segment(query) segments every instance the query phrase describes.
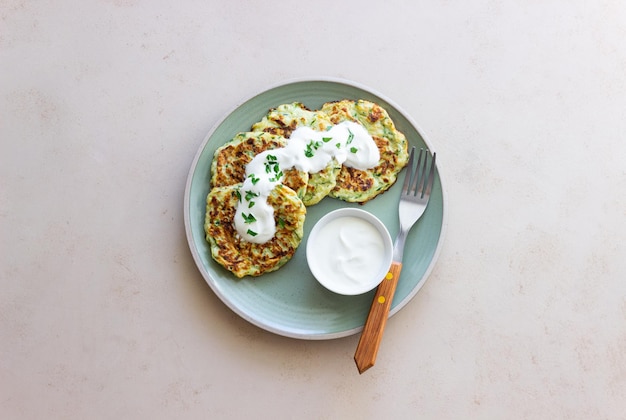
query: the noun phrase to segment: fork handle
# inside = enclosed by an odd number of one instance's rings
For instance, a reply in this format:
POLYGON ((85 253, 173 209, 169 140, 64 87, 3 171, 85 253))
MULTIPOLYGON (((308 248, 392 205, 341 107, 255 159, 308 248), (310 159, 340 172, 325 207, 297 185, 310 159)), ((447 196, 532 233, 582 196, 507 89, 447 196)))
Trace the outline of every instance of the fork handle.
POLYGON ((374 365, 382 338, 402 267, 402 262, 393 261, 389 271, 378 287, 371 306, 367 319, 360 337, 354 357, 359 373, 361 374, 374 365))

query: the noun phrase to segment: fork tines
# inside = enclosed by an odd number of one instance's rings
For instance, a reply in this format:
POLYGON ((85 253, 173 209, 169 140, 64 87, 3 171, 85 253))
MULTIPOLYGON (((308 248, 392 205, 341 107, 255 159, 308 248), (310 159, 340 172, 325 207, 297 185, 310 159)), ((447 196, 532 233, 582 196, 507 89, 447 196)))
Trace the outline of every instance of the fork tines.
POLYGON ((436 153, 433 153, 430 168, 428 165, 428 160, 429 150, 421 148, 417 159, 416 169, 413 164, 414 162, 415 147, 412 147, 410 154, 409 161, 407 165, 408 172, 403 185, 402 194, 407 195, 419 196, 419 198, 430 195, 433 186, 435 165, 436 157, 436 153))

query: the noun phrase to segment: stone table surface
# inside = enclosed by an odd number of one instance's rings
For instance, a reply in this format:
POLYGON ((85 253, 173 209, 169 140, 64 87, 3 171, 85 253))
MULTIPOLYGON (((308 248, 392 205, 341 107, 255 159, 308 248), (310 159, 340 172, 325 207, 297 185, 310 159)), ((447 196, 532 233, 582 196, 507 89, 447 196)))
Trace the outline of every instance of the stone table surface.
POLYGON ((626 8, 620 1, 405 1, 285 2, 122 0, 0 1, 0 418, 9 419, 277 418, 282 419, 396 418, 416 419, 625 419, 626 405, 626 8), (183 194, 191 161, 207 133, 228 111, 260 91, 288 80, 320 77, 341 78, 364 84, 390 98, 420 125, 437 151, 446 198, 446 235, 436 264, 420 293, 389 321, 376 366, 359 376, 352 359, 358 335, 331 340, 299 340, 272 334, 247 322, 225 306, 203 279, 188 249, 183 220, 183 194))

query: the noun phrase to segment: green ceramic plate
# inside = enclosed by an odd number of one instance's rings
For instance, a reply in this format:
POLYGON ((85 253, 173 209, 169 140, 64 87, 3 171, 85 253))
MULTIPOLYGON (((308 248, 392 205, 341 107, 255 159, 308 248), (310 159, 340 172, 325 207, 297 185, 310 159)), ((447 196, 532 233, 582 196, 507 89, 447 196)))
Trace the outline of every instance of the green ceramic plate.
MULTIPOLYGON (((308 269, 305 252, 308 233, 319 218, 330 211, 342 207, 360 207, 380 217, 394 238, 398 231, 397 206, 402 181, 396 183, 389 191, 364 205, 350 204, 327 197, 318 204, 308 208, 304 231, 305 237, 291 261, 279 270, 256 278, 238 279, 212 260, 203 228, 206 197, 209 191, 210 167, 215 150, 239 132, 249 130, 252 124, 258 121, 272 108, 284 103, 301 102, 311 109, 318 109, 325 102, 344 99, 364 99, 374 101, 386 109, 399 129, 407 136, 410 146, 429 147, 425 139, 411 119, 389 100, 367 88, 351 82, 333 79, 297 80, 273 87, 255 96, 238 106, 214 127, 202 143, 192 163, 186 186, 184 201, 184 216, 187 238, 194 259, 201 273, 214 292, 229 308, 248 321, 268 331, 285 336, 304 339, 328 339, 346 336, 359 332, 362 328, 370 306, 374 292, 356 296, 344 296, 332 293, 321 286, 308 269)), ((409 234, 404 255, 403 268, 390 314, 394 314, 408 303, 421 287, 432 269, 441 246, 444 223, 444 196, 440 179, 437 173, 429 205, 425 213, 409 234)))

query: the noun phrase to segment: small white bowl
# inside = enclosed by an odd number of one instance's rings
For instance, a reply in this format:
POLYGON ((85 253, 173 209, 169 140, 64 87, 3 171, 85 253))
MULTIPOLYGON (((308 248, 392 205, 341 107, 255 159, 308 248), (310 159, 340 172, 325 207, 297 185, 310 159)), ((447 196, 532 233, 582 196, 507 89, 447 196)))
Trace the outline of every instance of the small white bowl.
POLYGON ((312 273, 319 283, 329 290, 342 295, 358 295, 374 289, 383 279, 388 272, 392 261, 393 246, 390 234, 384 224, 374 215, 364 210, 355 208, 343 208, 331 212, 322 217, 315 225, 309 235, 306 249, 307 263, 312 273))

